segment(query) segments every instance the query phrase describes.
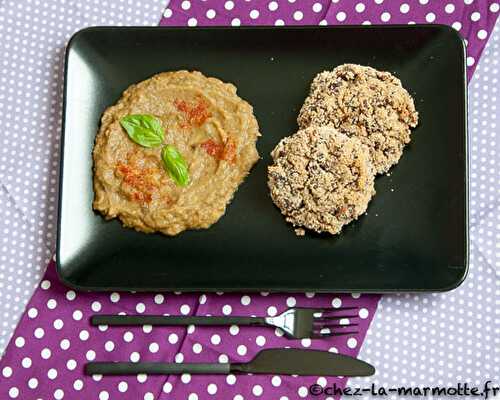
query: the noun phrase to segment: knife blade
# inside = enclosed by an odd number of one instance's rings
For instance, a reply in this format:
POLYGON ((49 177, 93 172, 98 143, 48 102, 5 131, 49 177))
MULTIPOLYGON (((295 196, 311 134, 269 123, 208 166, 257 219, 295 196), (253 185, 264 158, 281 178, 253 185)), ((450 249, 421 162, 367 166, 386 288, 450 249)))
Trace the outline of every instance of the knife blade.
POLYGON ((268 349, 260 351, 253 359, 245 363, 173 363, 151 362, 91 362, 86 364, 85 371, 87 375, 99 374, 104 375, 133 375, 141 373, 150 374, 181 374, 185 373, 198 374, 219 374, 242 373, 294 375, 309 376, 369 376, 375 373, 374 367, 363 361, 344 355, 317 350, 295 349, 268 349))

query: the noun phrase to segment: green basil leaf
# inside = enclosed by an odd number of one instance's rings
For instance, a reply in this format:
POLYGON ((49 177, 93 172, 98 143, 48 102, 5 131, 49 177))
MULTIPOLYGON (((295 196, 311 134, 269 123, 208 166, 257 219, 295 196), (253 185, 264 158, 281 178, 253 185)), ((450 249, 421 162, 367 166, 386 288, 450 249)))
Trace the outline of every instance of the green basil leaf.
POLYGON ((125 129, 129 137, 136 143, 142 146, 150 148, 153 147, 157 147, 161 145, 164 139, 164 131, 158 118, 152 115, 140 114, 133 115, 124 116, 120 121, 121 126, 125 129))
POLYGON ((174 146, 170 145, 165 145, 162 150, 161 155, 165 168, 170 176, 178 186, 187 186, 189 182, 189 173, 186 161, 174 146))

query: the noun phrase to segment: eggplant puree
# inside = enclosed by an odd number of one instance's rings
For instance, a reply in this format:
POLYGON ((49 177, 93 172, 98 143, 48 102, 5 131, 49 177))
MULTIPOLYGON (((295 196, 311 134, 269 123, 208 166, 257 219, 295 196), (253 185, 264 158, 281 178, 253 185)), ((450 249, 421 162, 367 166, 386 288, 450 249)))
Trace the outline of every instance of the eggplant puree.
POLYGON ((93 208, 103 214, 106 219, 119 218, 125 226, 144 232, 160 232, 166 235, 175 235, 187 229, 208 228, 221 218, 239 185, 259 158, 256 146, 259 130, 252 106, 238 96, 236 86, 214 78, 206 77, 199 72, 178 71, 161 73, 128 88, 117 103, 104 112, 93 152, 94 166, 94 195, 93 208), (120 124, 120 119, 130 114, 151 114, 159 119, 165 132, 164 143, 174 145, 188 163, 190 182, 186 187, 177 186, 164 169, 160 154, 162 148, 145 148, 133 142, 120 124))

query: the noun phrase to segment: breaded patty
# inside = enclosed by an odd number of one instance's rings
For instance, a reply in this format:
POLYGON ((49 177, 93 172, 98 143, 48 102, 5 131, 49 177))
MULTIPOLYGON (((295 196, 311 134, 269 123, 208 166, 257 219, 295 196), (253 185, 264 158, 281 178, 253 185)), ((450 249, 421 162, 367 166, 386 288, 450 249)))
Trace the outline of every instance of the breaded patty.
POLYGON ((303 105, 298 117, 298 125, 302 129, 312 125, 323 126, 331 125, 350 137, 357 137, 369 148, 370 154, 376 173, 384 173, 399 161, 405 145, 410 142, 410 127, 415 127, 418 122, 418 114, 415 109, 413 100, 406 90, 402 87, 400 80, 389 73, 378 71, 374 68, 351 64, 344 64, 331 71, 325 71, 317 75, 312 82, 310 93, 303 105))
POLYGON ((368 149, 356 138, 347 136, 330 127, 311 126, 281 140, 271 154, 274 162, 268 169, 268 184, 272 198, 288 222, 292 223, 298 235, 304 234, 303 227, 320 233, 325 232, 338 234, 344 226, 366 211, 369 201, 375 193, 374 186, 374 173, 368 149))

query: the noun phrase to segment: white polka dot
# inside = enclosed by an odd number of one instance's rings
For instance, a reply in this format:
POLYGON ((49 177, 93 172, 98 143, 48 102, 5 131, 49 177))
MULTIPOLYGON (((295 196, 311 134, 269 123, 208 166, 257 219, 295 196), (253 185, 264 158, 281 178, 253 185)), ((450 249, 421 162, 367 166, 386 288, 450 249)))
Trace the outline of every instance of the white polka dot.
POLYGON ((70 341, 67 339, 62 339, 60 343, 60 347, 62 350, 66 350, 70 348, 70 341))
POLYGON ((144 303, 138 303, 136 306, 136 312, 139 313, 144 313, 144 312, 146 308, 144 303))
POLYGON ((99 394, 99 400, 108 400, 109 398, 109 393, 106 391, 101 391, 99 394))
POLYGON ((225 9, 230 11, 231 10, 234 8, 234 2, 232 1, 226 1, 224 5, 225 9))
POLYGON ((190 306, 185 304, 181 306, 180 309, 181 314, 185 315, 189 314, 190 310, 190 306))
POLYGON ((51 357, 51 353, 50 349, 46 348, 44 348, 43 350, 42 348, 41 354, 40 352, 42 358, 45 359, 49 359, 51 357))
POLYGON ((388 12, 383 12, 381 15, 380 19, 384 22, 388 22, 391 18, 391 14, 388 12))
POLYGON ((28 314, 29 318, 33 319, 37 317, 38 313, 38 310, 37 309, 32 307, 28 310, 28 314))
POLYGON ((114 293, 111 293, 110 297, 110 301, 114 303, 118 302, 120 299, 120 294, 116 292, 112 292, 114 293))
POLYGON ((83 381, 79 379, 78 379, 74 381, 73 386, 73 387, 76 391, 80 391, 83 387, 83 381))
POLYGON ((154 302, 159 305, 164 303, 164 296, 161 294, 156 294, 154 297, 154 302))
POLYGON ((50 310, 52 310, 57 307, 57 301, 56 301, 53 299, 49 299, 49 301, 47 301, 47 308, 50 310))
POLYGON ((371 22, 367 20, 365 21, 364 22, 363 20, 362 25, 371 25, 371 22))
POLYGON ((488 35, 486 30, 482 29, 477 32, 477 37, 481 40, 483 40, 487 38, 487 34, 488 35))
POLYGON ((173 388, 173 386, 170 382, 166 382, 163 386, 163 392, 167 393, 167 394, 171 392, 173 388))
POLYGON ((95 359, 96 355, 95 351, 93 350, 88 350, 86 353, 86 359, 89 361, 93 361, 95 359))
POLYGON ((93 380, 97 382, 101 381, 103 376, 104 375, 98 374, 93 374, 92 377, 93 380))
POLYGON ((275 22, 275 26, 283 26, 285 25, 285 21, 281 19, 277 19, 275 22))
POLYGON ((207 18, 211 19, 215 18, 216 14, 216 11, 212 9, 208 9, 210 10, 207 10, 206 15, 207 18))
POLYGON ((124 341, 129 342, 131 342, 133 340, 134 336, 132 332, 128 331, 124 333, 123 337, 124 341))
POLYGON ((79 334, 79 338, 83 341, 84 341, 88 340, 89 336, 90 336, 88 331, 86 330, 81 330, 79 334))
POLYGON ((268 306, 267 313, 269 316, 273 316, 277 315, 277 308, 274 306, 270 306, 269 308, 268 306))
POLYGON ((198 395, 195 393, 190 393, 188 397, 188 400, 198 400, 198 395))
POLYGON ((451 3, 450 3, 445 6, 445 12, 449 14, 453 13, 455 10, 455 5, 451 3))
POLYGON ((459 31, 461 29, 462 25, 459 21, 457 21, 453 23, 452 26, 455 30, 459 31))
POLYGON ((235 375, 232 374, 228 374, 230 375, 227 375, 226 380, 227 384, 232 385, 234 385, 236 383, 237 379, 235 375))
POLYGON ((277 10, 279 6, 277 2, 275 1, 271 1, 270 3, 269 1, 268 7, 270 11, 275 11, 277 10))
POLYGON ((288 297, 286 301, 287 306, 290 307, 294 307, 296 305, 296 301, 295 297, 288 297))
POLYGON ((38 339, 40 339, 44 337, 45 333, 43 328, 39 327, 40 328, 36 328, 34 332, 34 336, 38 339))
POLYGON ((252 389, 252 393, 256 396, 261 396, 263 393, 263 389, 261 385, 254 385, 252 389))
POLYGON ((182 1, 181 6, 182 9, 185 10, 189 10, 191 8, 191 4, 190 1, 186 0, 184 1, 182 1))
POLYGON ((225 354, 221 354, 218 358, 219 363, 228 363, 229 359, 227 355, 225 354))
POLYGON ((410 6, 406 3, 402 3, 404 4, 401 4, 400 8, 400 12, 404 14, 408 13, 410 9, 410 6))
POLYGON ((148 378, 147 374, 137 374, 137 380, 139 383, 143 383, 146 382, 147 378, 148 378))
POLYGON ((140 354, 137 352, 132 352, 130 356, 130 361, 134 362, 138 362, 140 359, 140 354))
POLYGON ((68 370, 74 370, 76 368, 77 364, 77 362, 73 359, 71 359, 67 361, 66 365, 68 370))
POLYGON ((47 375, 49 379, 54 380, 57 376, 58 374, 56 369, 52 368, 48 370, 47 375))
POLYGON ((212 395, 216 394, 218 389, 216 385, 212 383, 207 386, 207 392, 211 395, 212 395))
POLYGON ((473 57, 469 56, 468 58, 467 56, 466 62, 467 66, 471 66, 474 65, 475 61, 475 59, 473 57))
POLYGON ((159 351, 159 344, 155 342, 151 342, 149 346, 149 350, 151 353, 155 353, 159 351))
POLYGON ((308 393, 308 389, 306 387, 302 386, 300 388, 299 386, 298 393, 299 397, 303 398, 307 397, 308 393))
POLYGON ((361 3, 357 3, 355 7, 356 12, 361 13, 365 11, 365 4, 364 4, 360 2, 361 3))
POLYGON ((31 358, 27 357, 25 357, 23 358, 21 363, 24 368, 30 368, 32 364, 32 362, 31 358))
POLYGON ((434 22, 436 17, 434 13, 430 12, 431 13, 427 13, 425 19, 426 17, 426 21, 430 23, 434 22))
POLYGON ((224 315, 228 315, 231 314, 232 310, 232 307, 229 305, 224 305, 222 308, 222 312, 224 315))
POLYGON ((181 381, 186 384, 190 382, 191 380, 191 375, 189 373, 185 373, 181 375, 181 381))
POLYGON ((216 334, 215 334, 213 335, 212 335, 210 340, 213 345, 219 345, 221 343, 221 339, 220 335, 216 334))
POLYGON ((19 394, 19 389, 16 387, 11 387, 9 390, 9 397, 13 398, 17 398, 19 394))
POLYGON ((195 343, 192 347, 193 352, 197 354, 201 353, 203 348, 201 344, 199 343, 195 343))
POLYGON ((237 353, 242 356, 246 355, 247 351, 247 347, 244 345, 242 344, 237 347, 237 353))
POLYGON ((353 349, 354 348, 357 346, 357 340, 354 338, 349 338, 347 341, 347 345, 348 347, 353 349))
POLYGON ((115 346, 114 342, 110 340, 106 342, 104 346, 106 351, 110 352, 114 350, 115 346))
POLYGON ((149 325, 147 324, 142 326, 142 329, 144 333, 150 333, 152 330, 153 329, 152 325, 149 325))
POLYGON ((251 19, 256 19, 258 18, 260 13, 259 12, 258 10, 254 9, 250 11, 250 15, 249 13, 251 19))
POLYGON ((327 381, 325 377, 319 377, 317 380, 317 384, 321 386, 321 387, 325 387, 327 385, 327 381))
POLYGON ((81 320, 83 317, 83 313, 79 310, 75 310, 72 315, 73 319, 77 321, 81 320))
POLYGON ((320 26, 324 26, 328 25, 328 22, 324 19, 320 21, 319 24, 320 26))
POLYGON ((491 12, 495 12, 494 13, 499 11, 500 9, 500 5, 497 3, 492 3, 489 8, 491 12))
POLYGON ((168 340, 170 344, 174 344, 178 342, 178 335, 174 333, 172 333, 168 336, 168 340))
POLYGON ((230 325, 229 331, 232 336, 233 334, 233 336, 238 334, 239 332, 239 327, 236 325, 232 325, 231 327, 230 325))
POLYGON ((264 336, 260 335, 256 337, 256 344, 259 346, 264 346, 266 342, 266 338, 264 336))
POLYGON ((172 10, 168 8, 166 8, 163 14, 164 17, 166 18, 170 18, 172 15, 172 10))
POLYGON ((154 400, 154 394, 151 392, 147 392, 146 394, 145 392, 144 399, 145 400, 154 400))
POLYGON ((241 304, 246 306, 250 304, 251 303, 251 299, 250 296, 246 295, 245 295, 241 297, 241 304))
POLYGON ((294 12, 293 16, 294 20, 299 21, 301 21, 303 18, 303 12, 299 10, 298 10, 294 12))
POLYGON ((64 324, 64 322, 60 319, 56 319, 55 321, 54 319, 53 325, 56 330, 59 330, 63 328, 64 324))
POLYGON ((232 18, 231 25, 234 26, 240 26, 241 24, 241 23, 240 19, 236 18, 234 18, 233 20, 232 18))
POLYGON ((317 13, 321 12, 321 11, 323 7, 321 3, 318 2, 313 4, 312 10, 317 13))
POLYGON ((332 307, 337 308, 341 307, 342 303, 341 299, 336 297, 336 298, 333 299, 331 305, 332 303, 332 307))
POLYGON ((340 22, 344 22, 347 17, 346 13, 342 11, 336 14, 336 19, 340 22))
POLYGON ((22 337, 20 336, 15 339, 15 345, 16 347, 21 348, 25 345, 25 339, 22 337))
POLYGON ((368 310, 365 308, 361 308, 359 311, 359 317, 363 319, 364 319, 368 318, 369 314, 368 310))
POLYGON ((2 375, 6 378, 8 378, 12 376, 13 371, 11 367, 7 366, 5 367, 4 367, 2 371, 2 375))
POLYGON ((30 378, 28 382, 28 385, 30 389, 36 389, 38 386, 38 379, 34 378, 30 378))
POLYGON ((279 387, 281 384, 281 378, 278 376, 273 376, 273 378, 271 380, 272 385, 275 387, 279 387))
POLYGON ((184 357, 182 353, 178 353, 177 355, 176 353, 175 359, 174 357, 176 363, 182 363, 184 359, 184 357))
POLYGON ((428 0, 419 0, 420 4, 425 5, 430 1, 428 0))
POLYGON ((40 285, 40 287, 44 290, 46 290, 50 288, 51 284, 52 283, 48 280, 43 280, 40 285))
POLYGON ((66 299, 69 301, 73 301, 76 297, 76 293, 72 290, 70 290, 66 292, 66 299))
POLYGON ((99 312, 101 310, 101 306, 100 302, 96 301, 94 301, 93 303, 92 301, 91 307, 92 311, 97 312, 99 312))
POLYGON ((471 14, 470 19, 475 22, 479 20, 481 18, 481 14, 480 13, 476 11, 471 14))
POLYGON ((301 339, 301 345, 304 347, 310 347, 311 343, 311 339, 307 338, 303 338, 305 339, 301 339))

